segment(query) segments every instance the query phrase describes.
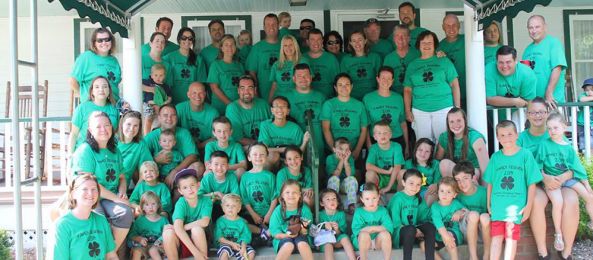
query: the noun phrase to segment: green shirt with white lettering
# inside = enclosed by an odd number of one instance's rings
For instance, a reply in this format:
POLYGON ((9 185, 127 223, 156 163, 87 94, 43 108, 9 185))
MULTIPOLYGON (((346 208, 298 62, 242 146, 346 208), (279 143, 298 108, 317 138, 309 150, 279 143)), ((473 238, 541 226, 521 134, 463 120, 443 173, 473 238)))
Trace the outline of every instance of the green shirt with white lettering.
POLYGON ((377 89, 377 84, 376 77, 379 69, 382 63, 381 57, 377 53, 371 52, 366 55, 362 56, 347 55, 340 61, 340 71, 343 72, 348 73, 352 79, 352 89, 351 96, 361 101, 365 94, 367 94, 377 89))
POLYGON ((261 121, 259 128, 259 134, 258 141, 263 142, 266 146, 271 147, 283 147, 289 145, 294 145, 301 146, 303 139, 303 132, 299 126, 295 123, 291 121, 287 121, 284 126, 280 127, 273 123, 273 119, 261 121))
POLYGON ((410 63, 414 60, 420 57, 420 52, 414 48, 410 47, 408 51, 404 57, 400 57, 397 51, 393 51, 385 57, 383 62, 383 66, 391 67, 394 71, 394 78, 391 90, 403 95, 403 83, 405 79, 406 74, 406 70, 410 63))
POLYGON ((340 101, 337 97, 326 101, 323 105, 320 119, 323 121, 330 121, 330 130, 334 138, 344 137, 347 138, 352 148, 356 147, 361 132, 361 128, 368 126, 368 116, 365 108, 362 102, 352 98, 345 102, 340 101))
POLYGON ((257 140, 259 135, 259 131, 260 123, 263 121, 271 118, 271 111, 269 105, 264 99, 258 98, 254 98, 252 102, 252 107, 248 109, 243 108, 237 100, 231 103, 227 106, 226 113, 227 118, 230 120, 233 127, 233 132, 232 137, 237 142, 243 138, 247 138, 257 140))
POLYGON ((411 62, 406 71, 406 76, 403 86, 412 89, 412 107, 425 112, 434 112, 454 105, 452 89, 450 85, 458 75, 453 65, 449 59, 434 56, 427 59, 417 59, 411 62))
POLYGON ((80 99, 81 103, 90 99, 89 93, 92 82, 96 77, 101 76, 105 77, 108 80, 112 90, 113 97, 117 100, 119 100, 119 84, 122 80, 121 75, 121 69, 117 58, 111 55, 105 56, 96 55, 92 50, 88 50, 78 56, 75 62, 70 76, 76 79, 79 85, 80 99))
POLYGON ((270 74, 272 66, 278 59, 279 54, 280 50, 280 45, 279 41, 273 44, 269 43, 265 40, 262 40, 255 44, 252 48, 247 59, 246 65, 246 69, 251 72, 255 72, 257 76, 258 88, 260 97, 268 97, 271 87, 270 74))
POLYGON ((393 138, 397 138, 403 136, 403 131, 401 127, 401 123, 405 122, 404 104, 402 96, 399 94, 394 92, 390 92, 388 97, 381 96, 378 91, 374 91, 364 96, 363 100, 362 100, 369 115, 370 125, 370 129, 369 133, 372 139, 373 135, 373 128, 376 123, 383 120, 389 122, 393 138))
MULTIPOLYGON (((222 60, 215 60, 209 67, 208 79, 206 80, 211 84, 217 84, 218 87, 231 102, 236 100, 239 98, 238 89, 239 78, 246 73, 242 64, 237 61, 232 61, 231 63, 227 63, 222 60)), ((220 114, 224 114, 227 105, 222 102, 218 96, 213 93, 211 96, 212 98, 212 106, 214 106, 220 114)))
POLYGON ((555 100, 560 103, 565 103, 565 78, 567 63, 564 50, 561 43, 557 38, 548 35, 537 44, 533 43, 528 45, 523 54, 522 59, 531 61, 534 66, 533 70, 538 78, 536 92, 536 96, 544 97, 549 81, 553 69, 559 66, 562 68, 561 72, 555 87, 553 95, 555 100))
MULTIPOLYGON (((178 120, 178 125, 190 131, 192 137, 195 142, 200 142, 208 139, 212 137, 212 122, 220 115, 218 111, 213 107, 206 103, 204 103, 201 111, 194 111, 191 107, 190 101, 184 101, 184 102, 177 104, 176 108, 178 120)), ((176 141, 188 141, 186 140, 178 140, 176 141)))
POLYGON ((240 182, 240 193, 244 206, 250 205, 256 213, 262 217, 267 213, 270 207, 272 200, 276 199, 277 196, 275 186, 275 176, 270 172, 266 170, 262 170, 261 172, 247 172, 242 175, 240 182))
POLYGON ((306 56, 309 59, 312 79, 311 85, 313 89, 319 91, 329 98, 335 96, 334 91, 333 85, 335 77, 340 71, 340 64, 337 58, 333 54, 324 51, 318 58, 312 58, 307 52, 306 56))
POLYGON ((199 54, 196 54, 196 59, 195 64, 191 65, 188 64, 188 56, 184 56, 180 51, 175 51, 170 53, 163 58, 170 65, 169 73, 167 76, 167 82, 170 82, 170 86, 172 90, 172 103, 175 104, 188 100, 187 94, 190 84, 194 82, 207 82, 207 69, 205 63, 199 54))

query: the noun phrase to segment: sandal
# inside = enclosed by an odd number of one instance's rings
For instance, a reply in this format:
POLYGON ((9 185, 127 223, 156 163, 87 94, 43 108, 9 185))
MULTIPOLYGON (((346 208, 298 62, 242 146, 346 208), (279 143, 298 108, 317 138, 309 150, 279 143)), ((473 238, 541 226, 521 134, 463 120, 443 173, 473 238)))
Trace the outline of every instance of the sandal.
POLYGON ((554 235, 554 247, 556 251, 563 251, 564 249, 564 242, 562 236, 563 235, 558 233, 554 235))
POLYGON ((559 258, 563 260, 570 260, 574 259, 572 257, 572 255, 566 256, 568 257, 563 257, 562 253, 561 251, 557 251, 559 258))
POLYGON ((592 232, 593 230, 593 221, 589 221, 591 222, 588 222, 587 226, 592 232))
POLYGON ((261 226, 260 227, 260 232, 259 237, 265 241, 266 241, 270 240, 270 236, 267 234, 267 230, 263 225, 261 226))

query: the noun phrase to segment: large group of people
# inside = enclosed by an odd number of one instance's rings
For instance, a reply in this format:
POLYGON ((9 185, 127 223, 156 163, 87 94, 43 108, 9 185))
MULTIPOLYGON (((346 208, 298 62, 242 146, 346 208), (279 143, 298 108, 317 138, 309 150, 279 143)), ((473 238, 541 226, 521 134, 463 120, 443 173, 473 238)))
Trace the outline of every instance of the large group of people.
MULTIPOLYGON (((226 34, 223 20, 212 20, 208 25, 212 43, 198 51, 195 32, 189 27, 180 28, 175 43, 169 41, 174 21, 165 17, 159 19, 148 44, 142 46, 143 111, 121 111, 115 103, 126 103, 118 90, 122 72, 113 54, 115 39, 108 29, 96 29, 91 38, 91 48, 76 60, 71 76, 72 90, 81 94, 81 103, 74 113, 69 145, 70 166, 68 191, 51 214, 56 226, 49 256, 58 259, 168 258, 191 257, 207 260, 210 247, 220 259, 254 259, 258 247, 273 246, 279 259, 287 259, 296 251, 304 259, 313 259, 313 250, 320 250, 331 260, 335 249, 343 249, 349 259, 368 259, 369 250, 381 250, 385 260, 391 258, 392 248, 403 248, 404 259, 411 259, 415 244, 419 243, 427 259, 442 259, 437 251, 444 248, 452 259, 458 259, 457 245, 468 243, 470 259, 499 259, 505 246, 514 258, 523 223, 529 218, 540 259, 550 259, 546 239, 545 207, 551 200, 555 248, 562 259, 570 259, 579 217, 578 197, 588 201, 587 212, 593 216, 593 194, 583 165, 563 134, 567 126, 563 116, 553 110, 564 101, 563 88, 566 63, 560 43, 546 32, 545 18, 536 14, 528 20, 529 35, 533 39, 519 63, 515 48, 501 44, 500 25, 493 23, 485 29, 486 83, 487 103, 494 106, 527 108, 529 128, 520 134, 512 120, 501 120, 494 130, 502 149, 490 156, 484 136, 470 127, 464 109, 466 84, 464 42, 457 17, 448 13, 443 20, 444 39, 440 41, 434 32, 415 25, 416 8, 408 1, 399 6, 401 24, 394 27, 390 39, 380 39, 381 25, 374 17, 366 21, 362 29, 344 37, 334 30, 324 35, 309 18, 301 21, 299 35, 290 32, 291 16, 286 12, 264 15, 264 38, 252 46, 248 30, 236 36, 226 34), (315 200, 308 150, 321 159, 319 202, 315 200), (314 223, 314 204, 320 205, 319 223, 314 223), (483 255, 478 255, 478 240, 483 244, 483 255)), ((593 101, 593 80, 584 83, 582 101, 593 101)))

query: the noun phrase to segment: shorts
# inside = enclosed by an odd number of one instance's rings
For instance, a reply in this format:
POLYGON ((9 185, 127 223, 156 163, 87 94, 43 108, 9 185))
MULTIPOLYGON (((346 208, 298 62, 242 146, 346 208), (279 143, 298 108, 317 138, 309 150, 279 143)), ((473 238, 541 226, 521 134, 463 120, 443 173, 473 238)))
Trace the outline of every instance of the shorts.
MULTIPOLYGON (((469 214, 465 214, 463 218, 459 221, 459 226, 460 230, 464 236, 467 236, 467 229, 469 218, 469 214)), ((478 234, 477 232, 478 238, 478 242, 481 243, 482 243, 482 229, 480 224, 478 222, 478 234)))
MULTIPOLYGON (((159 240, 158 237, 150 236, 146 239, 148 240, 148 244, 147 248, 148 248, 156 244, 156 246, 157 246, 162 249, 162 240, 159 240)), ((133 249, 134 248, 145 248, 141 244, 131 239, 130 238, 127 242, 128 247, 133 249)))
POLYGON ((561 187, 565 187, 569 188, 573 186, 578 183, 579 183, 579 181, 573 178, 571 179, 570 179, 564 182, 561 187))
MULTIPOLYGON (((231 246, 225 244, 221 244, 217 251, 217 255, 220 259, 223 253, 227 253, 230 257, 235 257, 239 260, 241 260, 248 259, 240 255, 240 251, 234 250, 233 250, 231 246)), ((246 251, 248 255, 255 252, 254 248, 249 245, 246 245, 246 251)))
MULTIPOLYGON (((392 175, 381 174, 377 174, 378 176, 379 181, 378 186, 379 184, 379 189, 386 188, 384 187, 388 186, 391 176, 392 175)), ((391 189, 391 191, 395 191, 397 188, 397 184, 396 186, 394 182, 394 184, 391 189)))
POLYGON ((102 215, 106 217, 110 224, 114 226, 114 227, 128 229, 131 227, 134 220, 134 215, 132 209, 128 206, 122 203, 115 202, 111 200, 105 199, 100 199, 99 204, 94 210, 97 213, 102 215))
POLYGON ((507 222, 504 221, 491 221, 491 237, 502 236, 506 237, 509 235, 511 235, 512 240, 518 241, 520 238, 520 232, 521 226, 520 224, 516 224, 512 222, 508 222, 508 223, 512 224, 511 233, 513 234, 508 234, 506 226, 507 222))
MULTIPOLYGON (((436 250, 438 251, 439 250, 445 247, 445 245, 443 241, 435 241, 436 244, 435 249, 436 250)), ((453 232, 453 235, 456 246, 460 246, 460 245, 457 238, 455 234, 453 232)))
POLYGON ((298 251, 297 245, 301 242, 309 243, 308 239, 306 235, 300 235, 294 238, 289 238, 281 239, 278 244, 278 250, 280 250, 284 244, 288 243, 292 243, 294 246, 294 248, 293 253, 298 251))

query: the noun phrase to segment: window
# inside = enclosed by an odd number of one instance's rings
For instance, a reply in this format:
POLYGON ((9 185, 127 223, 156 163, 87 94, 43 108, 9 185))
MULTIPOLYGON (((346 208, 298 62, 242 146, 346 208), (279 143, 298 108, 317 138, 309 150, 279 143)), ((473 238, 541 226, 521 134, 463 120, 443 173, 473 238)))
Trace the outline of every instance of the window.
POLYGON ((581 84, 585 79, 593 77, 593 52, 590 51, 593 49, 593 10, 581 10, 572 12, 571 10, 565 10, 565 40, 566 46, 569 53, 569 67, 573 69, 571 71, 572 85, 572 90, 575 95, 575 101, 582 89, 580 88, 581 84), (567 36, 566 28, 567 24, 569 28, 567 36), (566 21, 567 15, 568 17, 568 21, 566 21))

